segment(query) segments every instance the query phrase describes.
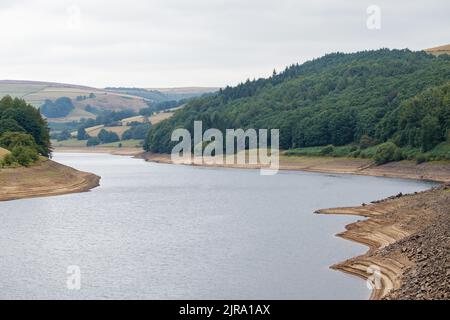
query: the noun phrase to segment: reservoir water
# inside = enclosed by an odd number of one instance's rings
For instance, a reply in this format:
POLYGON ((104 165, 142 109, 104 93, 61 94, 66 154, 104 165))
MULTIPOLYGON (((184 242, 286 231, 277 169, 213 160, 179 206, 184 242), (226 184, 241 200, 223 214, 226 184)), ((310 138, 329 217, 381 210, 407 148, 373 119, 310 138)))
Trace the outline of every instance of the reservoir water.
POLYGON ((406 180, 346 175, 334 175, 299 172, 282 172, 274 176, 260 176, 258 170, 206 168, 148 163, 141 160, 105 154, 57 154, 54 160, 81 170, 95 173, 102 177, 101 186, 90 192, 52 197, 0 202, 0 299, 258 299, 367 299, 371 294, 363 280, 328 268, 333 264, 366 252, 366 247, 335 237, 336 233, 343 231, 346 224, 356 221, 358 217, 314 214, 315 209, 358 205, 401 192, 406 193, 427 189, 431 183, 406 180), (80 282, 72 282, 79 269, 80 282))

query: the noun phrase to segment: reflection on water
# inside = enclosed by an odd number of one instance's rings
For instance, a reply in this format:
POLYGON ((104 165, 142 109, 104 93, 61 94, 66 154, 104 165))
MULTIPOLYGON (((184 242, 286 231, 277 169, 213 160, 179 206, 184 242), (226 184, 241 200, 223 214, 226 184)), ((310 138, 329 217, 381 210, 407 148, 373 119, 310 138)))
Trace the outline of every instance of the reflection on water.
POLYGON ((362 280, 329 269, 330 265, 367 251, 365 247, 334 237, 336 233, 343 231, 346 224, 355 221, 356 217, 314 215, 314 211, 320 208, 355 205, 401 192, 406 193, 429 188, 427 183, 395 179, 342 175, 330 175, 296 172, 281 172, 275 176, 260 176, 258 170, 223 169, 154 164, 130 158, 103 154, 55 154, 56 161, 102 176, 101 187, 86 193, 0 203, 0 298, 83 299, 87 298, 150 299, 367 299, 370 293, 362 280), (81 290, 68 290, 67 283, 69 266, 79 266, 81 273, 81 290))

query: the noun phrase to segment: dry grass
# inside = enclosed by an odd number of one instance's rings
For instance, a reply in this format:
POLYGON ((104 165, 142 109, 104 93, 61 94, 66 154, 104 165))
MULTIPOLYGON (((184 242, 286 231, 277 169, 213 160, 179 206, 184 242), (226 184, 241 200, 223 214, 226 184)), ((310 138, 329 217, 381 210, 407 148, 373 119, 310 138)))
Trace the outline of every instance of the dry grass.
POLYGON ((217 87, 181 87, 177 88, 150 88, 147 90, 155 90, 159 91, 163 93, 176 94, 201 94, 213 92, 217 91, 221 88, 217 87))
POLYGON ((428 49, 425 50, 425 51, 434 55, 449 54, 450 56, 450 44, 446 45, 445 45, 432 48, 428 49))
POLYGON ((0 160, 2 160, 6 155, 10 153, 9 151, 5 149, 0 147, 0 160))
POLYGON ((151 124, 154 125, 164 120, 168 119, 172 117, 174 113, 172 112, 162 112, 151 116, 149 120, 150 120, 151 124))
POLYGON ((92 130, 89 132, 88 133, 91 137, 98 136, 98 135, 102 129, 105 129, 106 131, 110 131, 115 133, 119 135, 120 139, 121 138, 124 132, 131 128, 130 126, 123 126, 107 127, 101 126, 103 127, 93 130, 92 130))
POLYGON ((139 116, 131 117, 123 119, 121 121, 123 125, 128 125, 129 123, 136 122, 141 123, 145 123, 149 121, 148 117, 146 117, 141 115, 139 116))
POLYGON ((86 147, 87 141, 88 140, 82 140, 72 139, 68 139, 70 140, 59 141, 53 140, 51 141, 52 147, 56 148, 61 147, 86 147))
POLYGON ((19 97, 23 97, 31 93, 38 92, 44 89, 47 86, 40 84, 28 84, 18 85, 14 83, 0 83, 0 96, 4 96, 10 94, 8 95, 19 97))
MULTIPOLYGON (((96 125, 98 126, 89 127, 85 129, 86 133, 90 135, 93 134, 91 133, 98 130, 97 135, 100 130, 100 129, 106 127, 103 125, 96 125)), ((72 137, 77 135, 77 131, 75 131, 71 132, 72 137)))

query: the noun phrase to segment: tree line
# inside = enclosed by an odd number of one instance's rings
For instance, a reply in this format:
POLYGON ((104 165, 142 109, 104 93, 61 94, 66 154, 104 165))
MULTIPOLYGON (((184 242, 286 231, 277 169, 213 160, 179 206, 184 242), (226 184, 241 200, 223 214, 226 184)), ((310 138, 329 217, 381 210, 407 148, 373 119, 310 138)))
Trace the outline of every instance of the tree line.
POLYGON ((48 118, 60 118, 65 117, 70 114, 71 111, 75 108, 73 104, 71 99, 67 97, 61 97, 53 101, 49 99, 45 100, 44 104, 40 107, 40 110, 43 115, 48 118))
POLYGON ((183 109, 177 111, 173 117, 156 125, 151 129, 145 145, 147 151, 166 153, 170 152, 174 144, 170 139, 173 130, 182 126, 192 133, 194 120, 203 120, 203 129, 216 128, 223 130, 230 128, 280 128, 280 147, 286 150, 317 146, 340 146, 364 143, 379 145, 389 141, 398 147, 416 147, 425 152, 448 139, 449 121, 449 106, 448 89, 450 78, 450 58, 447 54, 436 57, 423 52, 413 52, 409 50, 397 50, 382 49, 348 54, 335 53, 298 65, 293 65, 267 79, 249 80, 234 87, 226 87, 214 95, 193 100, 183 109))
POLYGON ((49 157, 51 153, 50 136, 46 120, 41 115, 40 111, 27 103, 22 99, 14 98, 6 96, 0 100, 0 147, 12 152, 5 156, 0 165, 7 166, 22 165, 26 166, 35 162, 39 159, 39 155, 49 157))

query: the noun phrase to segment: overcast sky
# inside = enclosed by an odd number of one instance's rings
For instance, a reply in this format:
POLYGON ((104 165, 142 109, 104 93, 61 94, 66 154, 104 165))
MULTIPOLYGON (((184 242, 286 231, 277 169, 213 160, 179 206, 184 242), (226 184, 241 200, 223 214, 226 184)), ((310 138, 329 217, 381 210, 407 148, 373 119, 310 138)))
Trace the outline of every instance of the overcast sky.
POLYGON ((450 43, 450 0, 409 1, 321 0, 310 1, 292 0, 115 0, 0 0, 0 79, 20 79, 62 82, 102 87, 111 86, 161 87, 184 86, 222 86, 246 80, 270 75, 275 67, 279 70, 292 63, 301 62, 331 52, 340 51, 349 52, 383 47, 421 49, 450 43), (381 8, 381 29, 367 29, 367 8, 374 4, 381 8))

